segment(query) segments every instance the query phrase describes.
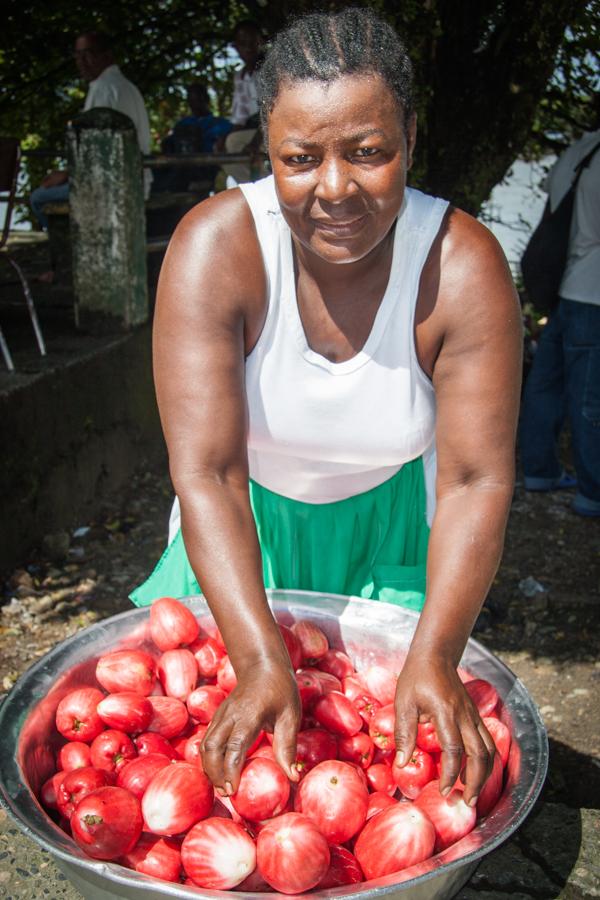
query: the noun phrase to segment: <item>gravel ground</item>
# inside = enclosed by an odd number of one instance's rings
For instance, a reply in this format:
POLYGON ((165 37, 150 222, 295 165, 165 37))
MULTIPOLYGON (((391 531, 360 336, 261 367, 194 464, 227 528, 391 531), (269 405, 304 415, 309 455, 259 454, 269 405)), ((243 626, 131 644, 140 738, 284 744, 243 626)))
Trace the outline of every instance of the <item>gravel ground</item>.
MULTIPOLYGON (((540 708, 550 738, 551 756, 548 778, 537 808, 517 835, 486 859, 460 898, 600 898, 600 656, 598 652, 598 607, 600 603, 600 520, 581 519, 570 512, 570 493, 530 494, 516 487, 503 562, 475 629, 475 636, 520 676, 540 708)), ((7 575, 0 615, 0 689, 7 692, 21 673, 59 641, 99 619, 129 609, 128 591, 146 576, 163 549, 172 488, 164 471, 139 471, 125 496, 108 503, 94 522, 81 522, 75 533, 50 534, 26 566, 7 575)), ((76 900, 80 897, 44 854, 24 839, 11 822, 0 815, 0 896, 8 898, 61 897, 76 900)))

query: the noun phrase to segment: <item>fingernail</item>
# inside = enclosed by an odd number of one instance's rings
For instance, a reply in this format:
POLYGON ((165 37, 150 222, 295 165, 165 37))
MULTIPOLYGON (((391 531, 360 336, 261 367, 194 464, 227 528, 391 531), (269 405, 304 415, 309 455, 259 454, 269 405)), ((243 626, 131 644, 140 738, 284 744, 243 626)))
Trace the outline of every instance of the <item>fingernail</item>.
POLYGON ((471 798, 468 804, 470 807, 474 807, 476 804, 478 800, 478 796, 475 796, 471 798))
POLYGON ((446 797, 451 791, 451 786, 446 786, 441 792, 442 796, 446 797))
POLYGON ((401 767, 405 765, 406 759, 406 755, 404 751, 398 751, 396 754, 395 761, 397 765, 401 767))
POLYGON ((224 797, 226 796, 226 792, 225 791, 222 787, 216 787, 215 789, 219 796, 224 797))
POLYGON ((232 786, 230 782, 226 782, 225 784, 226 790, 228 795, 234 794, 232 786))

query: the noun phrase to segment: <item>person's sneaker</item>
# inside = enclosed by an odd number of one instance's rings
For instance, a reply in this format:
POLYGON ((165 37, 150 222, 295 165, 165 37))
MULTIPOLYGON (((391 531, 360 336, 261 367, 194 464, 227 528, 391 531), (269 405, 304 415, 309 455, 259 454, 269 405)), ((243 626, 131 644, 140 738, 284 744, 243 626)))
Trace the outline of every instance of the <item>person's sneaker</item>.
POLYGON ((564 470, 559 478, 544 478, 524 476, 523 482, 526 491, 537 492, 547 492, 566 489, 571 489, 577 486, 577 481, 576 477, 572 476, 564 470))
POLYGON ((586 497, 583 494, 577 493, 571 505, 572 510, 578 515, 586 517, 600 517, 600 501, 596 501, 586 497))

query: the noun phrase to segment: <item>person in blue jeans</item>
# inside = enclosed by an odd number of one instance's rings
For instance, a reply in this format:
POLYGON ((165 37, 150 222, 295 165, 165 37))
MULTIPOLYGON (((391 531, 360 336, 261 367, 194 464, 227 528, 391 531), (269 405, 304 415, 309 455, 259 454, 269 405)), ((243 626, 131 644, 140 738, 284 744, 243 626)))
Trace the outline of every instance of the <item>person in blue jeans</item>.
POLYGON ((582 172, 576 189, 567 263, 560 287, 559 302, 542 333, 525 388, 520 423, 520 447, 525 489, 531 491, 546 491, 578 486, 572 505, 573 511, 583 516, 600 517, 600 129, 586 133, 563 153, 549 175, 550 208, 556 209, 572 182, 575 168, 597 145, 598 149, 582 172), (558 455, 558 439, 567 418, 570 424, 575 479, 564 472, 558 455))

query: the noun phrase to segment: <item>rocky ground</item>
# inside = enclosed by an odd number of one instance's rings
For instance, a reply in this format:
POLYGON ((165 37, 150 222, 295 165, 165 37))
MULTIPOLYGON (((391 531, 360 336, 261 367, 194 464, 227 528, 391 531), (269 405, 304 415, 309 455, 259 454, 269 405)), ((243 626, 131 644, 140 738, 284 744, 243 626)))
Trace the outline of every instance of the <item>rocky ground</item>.
MULTIPOLYGON (((600 897, 600 660, 598 634, 600 595, 600 520, 581 519, 570 512, 570 493, 527 494, 517 485, 503 562, 476 627, 476 637, 518 674, 538 704, 548 731, 551 751, 549 773, 540 801, 520 832, 484 861, 460 896, 463 900, 511 898, 587 898, 600 897)), ((59 641, 91 623, 129 608, 128 591, 148 574, 163 546, 172 491, 165 472, 140 471, 124 496, 112 500, 94 522, 84 522, 72 533, 50 534, 24 567, 7 575, 0 614, 0 688, 6 693, 24 670, 59 641)), ((59 874, 49 856, 26 839, 0 810, 0 897, 20 899, 44 897, 78 900, 81 895, 59 874)))

